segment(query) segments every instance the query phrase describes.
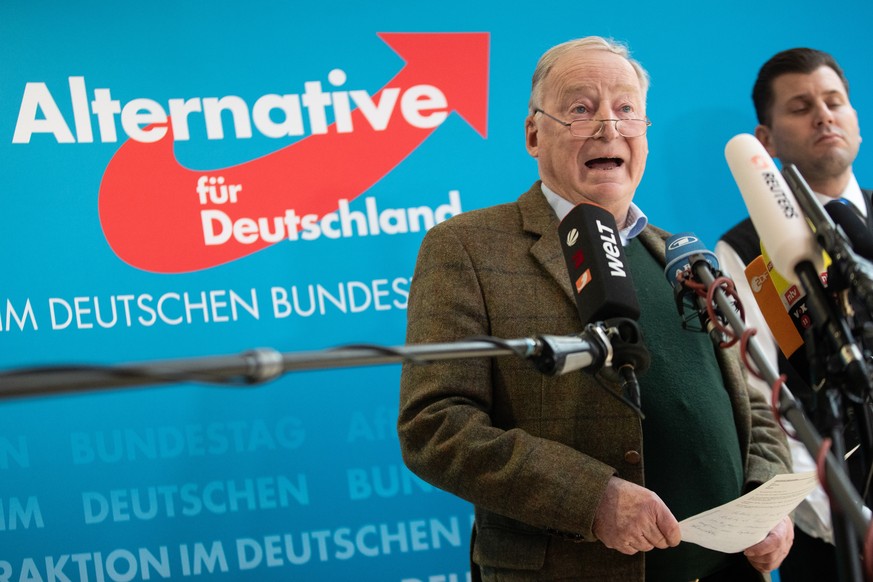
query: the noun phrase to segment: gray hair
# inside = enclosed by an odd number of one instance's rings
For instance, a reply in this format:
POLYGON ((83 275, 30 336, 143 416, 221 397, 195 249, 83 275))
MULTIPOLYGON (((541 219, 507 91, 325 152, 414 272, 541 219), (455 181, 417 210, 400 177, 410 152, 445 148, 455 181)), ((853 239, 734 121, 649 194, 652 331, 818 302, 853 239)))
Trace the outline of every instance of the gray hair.
POLYGON ((625 43, 597 36, 590 36, 565 42, 551 48, 542 55, 538 62, 533 75, 529 105, 530 115, 540 106, 541 100, 542 82, 560 58, 576 50, 605 50, 625 58, 631 65, 636 73, 639 80, 644 103, 650 82, 649 75, 639 62, 630 57, 630 51, 625 43))

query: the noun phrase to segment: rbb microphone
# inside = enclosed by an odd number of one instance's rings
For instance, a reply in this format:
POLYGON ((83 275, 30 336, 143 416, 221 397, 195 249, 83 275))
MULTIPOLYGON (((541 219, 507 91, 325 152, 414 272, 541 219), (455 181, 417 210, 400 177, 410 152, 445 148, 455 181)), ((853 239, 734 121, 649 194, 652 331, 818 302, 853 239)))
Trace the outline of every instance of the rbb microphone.
POLYGON ((694 270, 698 263, 705 264, 706 268, 713 272, 718 272, 719 264, 716 255, 707 249, 695 234, 689 232, 673 234, 666 241, 666 259, 665 276, 667 280, 673 287, 678 311, 682 321, 683 327, 687 329, 690 319, 686 319, 685 310, 690 309, 699 321, 699 330, 706 330, 714 342, 718 343, 722 341, 721 334, 709 316, 705 299, 684 283, 686 277, 700 281, 694 270))
POLYGON ((613 317, 625 317, 636 320, 639 316, 640 309, 635 290, 615 221, 611 213, 602 207, 593 204, 584 203, 576 205, 561 222, 558 230, 579 314, 583 324, 599 321, 613 317))
POLYGON ((650 356, 643 343, 640 331, 635 321, 639 317, 640 307, 615 220, 608 210, 593 204, 583 203, 575 206, 560 223, 558 231, 579 315, 584 325, 607 319, 614 319, 606 322, 614 326, 607 330, 613 352, 612 368, 617 370, 621 378, 625 396, 641 416, 639 386, 634 372, 644 373, 650 363, 650 356))
POLYGON ((838 200, 825 203, 824 208, 836 225, 841 227, 853 249, 858 255, 868 260, 873 260, 873 234, 864 222, 849 205, 838 200))
POLYGON ((757 138, 749 134, 740 134, 731 139, 726 145, 725 154, 728 164, 741 193, 753 223, 778 272, 794 283, 801 283, 795 268, 800 263, 811 263, 819 274, 822 270, 822 257, 821 250, 793 194, 772 159, 757 138))

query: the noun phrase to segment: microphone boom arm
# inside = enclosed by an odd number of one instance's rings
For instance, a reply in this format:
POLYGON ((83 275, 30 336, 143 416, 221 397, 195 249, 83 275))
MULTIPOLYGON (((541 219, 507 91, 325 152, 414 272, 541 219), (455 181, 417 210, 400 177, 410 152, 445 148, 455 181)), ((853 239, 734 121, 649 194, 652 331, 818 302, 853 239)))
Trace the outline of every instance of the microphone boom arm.
POLYGON ((274 380, 286 372, 396 363, 426 364, 435 361, 513 355, 529 359, 540 372, 550 375, 560 375, 583 368, 592 373, 613 365, 614 355, 613 344, 625 337, 617 330, 635 322, 621 318, 587 325, 580 334, 568 336, 541 335, 537 337, 505 340, 491 337, 475 338, 457 342, 422 344, 394 347, 370 345, 353 345, 331 349, 289 353, 282 353, 272 348, 257 348, 237 355, 217 356, 112 365, 74 366, 53 366, 16 369, 0 372, 0 398, 41 396, 122 387, 193 382, 235 386, 254 385, 274 380))
MULTIPOLYGON (((829 452, 825 459, 825 475, 829 493, 834 496, 852 524, 862 544, 871 525, 870 510, 865 507, 863 501, 851 483, 840 462, 829 452)), ((791 422, 799 439, 814 458, 821 449, 822 440, 809 419, 805 415, 787 386, 782 382, 780 392, 779 409, 781 414, 791 422)), ((750 337, 746 347, 761 375, 771 386, 775 386, 779 376, 763 352, 755 337, 750 337)), ((744 333, 747 327, 722 290, 717 287, 713 298, 735 332, 744 333)), ((703 255, 691 257, 692 271, 705 285, 707 290, 716 282, 703 255)))

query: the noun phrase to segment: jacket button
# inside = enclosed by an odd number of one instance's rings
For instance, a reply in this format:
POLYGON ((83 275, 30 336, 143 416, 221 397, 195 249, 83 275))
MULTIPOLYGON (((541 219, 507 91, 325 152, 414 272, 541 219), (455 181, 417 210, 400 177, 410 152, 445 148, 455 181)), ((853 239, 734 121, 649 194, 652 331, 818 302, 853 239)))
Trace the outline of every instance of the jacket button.
POLYGON ((641 460, 641 456, 639 452, 634 450, 630 450, 625 453, 624 459, 627 463, 635 465, 639 464, 641 460))

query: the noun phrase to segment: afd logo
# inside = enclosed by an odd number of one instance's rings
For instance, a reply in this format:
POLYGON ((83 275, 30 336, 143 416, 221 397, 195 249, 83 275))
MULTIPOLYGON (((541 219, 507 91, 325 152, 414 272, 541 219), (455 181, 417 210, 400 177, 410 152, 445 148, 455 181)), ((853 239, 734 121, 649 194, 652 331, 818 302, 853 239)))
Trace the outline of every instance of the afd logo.
POLYGON ((128 138, 110 160, 100 185, 98 207, 104 235, 118 257, 136 268, 159 273, 190 272, 228 263, 284 240, 293 241, 316 235, 343 237, 415 231, 413 217, 424 229, 440 217, 460 210, 459 198, 453 194, 444 208, 377 209, 373 198, 366 200, 366 210, 351 210, 347 204, 375 185, 432 135, 454 111, 483 138, 487 137, 489 33, 383 33, 378 36, 403 58, 405 65, 375 93, 346 89, 347 71, 337 68, 327 74, 328 90, 318 81, 305 81, 301 92, 265 95, 249 103, 236 96, 170 99, 166 105, 140 97, 121 104, 105 86, 89 94, 85 77, 69 78, 72 119, 65 118, 46 83, 28 83, 25 88, 13 142, 27 144, 35 134, 47 134, 60 143, 87 143, 95 140, 116 142, 118 122, 128 138), (255 130, 268 137, 305 136, 297 141, 259 158, 232 166, 193 170, 182 166, 175 157, 174 141, 190 139, 189 120, 202 115, 208 139, 222 139, 231 131, 224 124, 230 111, 234 138, 249 138, 255 130))
POLYGON ((682 247, 695 243, 699 242, 699 240, 696 236, 692 235, 687 235, 678 238, 670 243, 672 244, 667 247, 669 251, 674 251, 682 247))
MULTIPOLYGON (((457 103, 457 88, 445 84, 437 77, 428 80, 427 73, 432 73, 442 64, 456 64, 435 59, 421 60, 422 54, 413 54, 414 63, 424 74, 416 79, 390 83, 373 96, 364 90, 346 88, 347 74, 343 69, 333 69, 327 75, 328 91, 320 80, 303 81, 303 90, 265 94, 250 102, 237 95, 172 98, 163 103, 147 97, 135 97, 124 102, 113 97, 111 87, 98 87, 90 90, 84 76, 70 76, 65 90, 53 93, 47 82, 36 81, 25 83, 12 140, 13 144, 29 144, 34 135, 51 135, 57 143, 116 143, 119 139, 119 124, 123 137, 144 143, 153 143, 168 137, 176 141, 191 140, 191 125, 204 126, 207 140, 223 140, 229 132, 237 139, 251 138, 256 132, 271 139, 335 133, 351 133, 362 130, 385 131, 390 125, 402 124, 421 129, 430 129, 440 126, 454 108, 472 117, 471 123, 478 126, 479 111, 475 112, 466 104, 457 103), (71 104, 72 117, 63 115, 59 102, 71 104)), ((382 34, 382 38, 404 56, 409 43, 402 37, 443 37, 434 41, 436 50, 444 50, 448 35, 418 35, 382 34)))

